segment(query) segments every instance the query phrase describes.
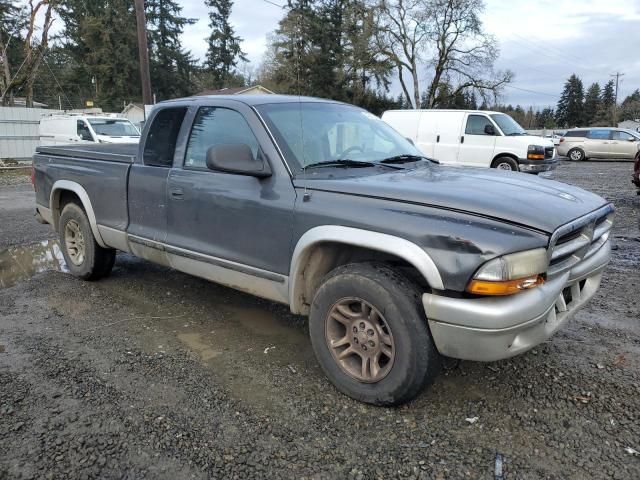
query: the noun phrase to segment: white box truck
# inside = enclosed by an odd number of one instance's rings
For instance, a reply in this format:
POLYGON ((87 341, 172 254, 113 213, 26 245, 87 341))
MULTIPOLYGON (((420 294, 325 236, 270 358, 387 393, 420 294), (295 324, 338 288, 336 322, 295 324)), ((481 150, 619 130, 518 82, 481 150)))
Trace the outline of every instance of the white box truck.
POLYGON ((39 126, 40 143, 42 146, 63 145, 78 143, 138 143, 140 138, 140 132, 128 119, 113 115, 104 114, 98 115, 71 113, 57 114, 43 116, 40 121, 39 126))
POLYGON ((554 169, 557 163, 556 151, 552 141, 538 136, 531 136, 510 116, 500 112, 471 110, 389 110, 382 115, 382 119, 404 136, 411 140, 426 156, 438 160, 441 164, 481 167, 488 167, 507 170, 537 173, 554 169))

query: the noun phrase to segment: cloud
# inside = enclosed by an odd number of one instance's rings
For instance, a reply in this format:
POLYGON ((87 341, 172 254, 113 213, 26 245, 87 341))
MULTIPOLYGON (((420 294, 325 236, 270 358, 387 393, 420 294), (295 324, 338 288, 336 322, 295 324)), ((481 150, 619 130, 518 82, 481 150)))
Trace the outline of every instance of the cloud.
MULTIPOLYGON (((542 106, 555 105, 567 78, 574 72, 582 78, 586 88, 591 83, 597 81, 602 85, 610 79, 610 74, 620 71, 626 73, 621 79, 619 98, 623 98, 640 86, 640 3, 636 0, 582 0, 578 2, 565 0, 489 0, 483 17, 484 27, 499 40, 501 54, 495 68, 512 70, 515 74, 515 80, 511 87, 506 89, 503 100, 507 103, 542 106)), ((244 39, 242 46, 252 64, 258 66, 265 51, 268 35, 276 29, 285 11, 263 0, 236 0, 230 17, 237 33, 244 39)), ((206 51, 206 38, 209 33, 207 8, 202 0, 189 0, 182 3, 184 15, 199 19, 196 24, 185 28, 184 46, 200 59, 204 58, 206 51)), ((391 93, 395 96, 401 91, 398 82, 393 82, 391 93)), ((284 4, 286 0, 274 0, 279 4, 284 4)), ((420 77, 428 76, 426 69, 420 77)))

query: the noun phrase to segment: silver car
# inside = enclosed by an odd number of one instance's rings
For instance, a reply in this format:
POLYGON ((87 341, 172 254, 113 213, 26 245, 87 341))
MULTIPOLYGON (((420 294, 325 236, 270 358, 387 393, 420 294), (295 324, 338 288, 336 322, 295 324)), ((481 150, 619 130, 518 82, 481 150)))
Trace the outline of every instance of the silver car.
POLYGON ((567 131, 561 139, 557 149, 559 155, 568 157, 572 160, 579 161, 591 158, 604 158, 613 159, 634 158, 638 150, 638 144, 640 141, 640 134, 631 130, 615 128, 586 128, 584 129, 574 129, 567 131))

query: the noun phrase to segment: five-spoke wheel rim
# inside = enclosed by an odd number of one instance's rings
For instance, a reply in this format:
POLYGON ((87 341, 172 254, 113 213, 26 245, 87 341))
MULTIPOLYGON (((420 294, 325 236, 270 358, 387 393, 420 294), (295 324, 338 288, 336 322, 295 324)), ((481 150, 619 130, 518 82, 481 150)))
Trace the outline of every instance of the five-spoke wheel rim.
POLYGON ((330 309, 325 324, 325 338, 329 349, 335 361, 346 374, 359 381, 367 383, 375 383, 386 377, 392 368, 395 356, 395 345, 391 331, 385 319, 378 309, 365 300, 355 297, 350 297, 339 300, 330 309))
POLYGON ((66 250, 71 261, 74 265, 79 266, 84 262, 85 256, 85 243, 83 234, 78 223, 74 220, 70 220, 66 223, 64 235, 66 250))

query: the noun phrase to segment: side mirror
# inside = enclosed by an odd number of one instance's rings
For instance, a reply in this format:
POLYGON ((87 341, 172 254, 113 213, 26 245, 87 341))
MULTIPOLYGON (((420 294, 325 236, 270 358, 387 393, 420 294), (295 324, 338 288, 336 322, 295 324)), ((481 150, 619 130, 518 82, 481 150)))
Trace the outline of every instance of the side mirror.
POLYGON ((250 176, 262 178, 271 176, 272 172, 268 164, 260 154, 258 159, 254 158, 252 151, 248 145, 244 144, 222 144, 210 147, 207 151, 206 158, 206 162, 207 168, 211 170, 250 176))
POLYGON ((484 126, 484 132, 487 136, 488 135, 494 136, 496 133, 494 128, 493 125, 489 124, 488 124, 484 126))
POLYGON ((634 137, 630 137, 629 139, 628 137, 628 141, 633 142, 637 141, 638 140, 634 137))

